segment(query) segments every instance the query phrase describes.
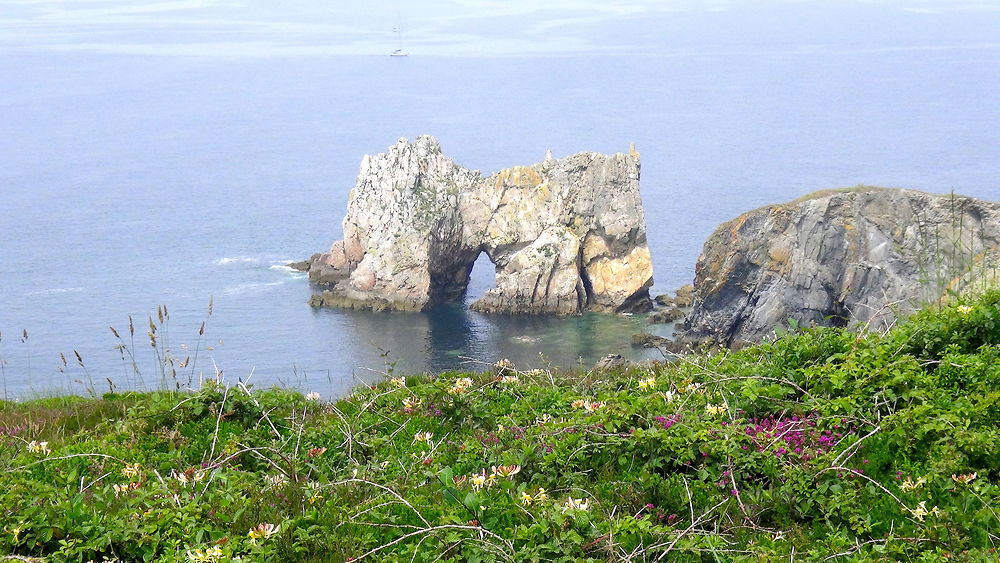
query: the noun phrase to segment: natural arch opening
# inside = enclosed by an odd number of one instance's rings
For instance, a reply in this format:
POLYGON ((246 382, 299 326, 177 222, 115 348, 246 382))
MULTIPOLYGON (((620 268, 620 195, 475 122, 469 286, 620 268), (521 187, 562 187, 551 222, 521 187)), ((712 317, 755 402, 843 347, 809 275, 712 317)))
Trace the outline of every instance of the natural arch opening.
POLYGON ((472 265, 464 300, 468 304, 472 303, 479 299, 488 291, 496 287, 496 267, 489 255, 485 252, 481 252, 472 265))

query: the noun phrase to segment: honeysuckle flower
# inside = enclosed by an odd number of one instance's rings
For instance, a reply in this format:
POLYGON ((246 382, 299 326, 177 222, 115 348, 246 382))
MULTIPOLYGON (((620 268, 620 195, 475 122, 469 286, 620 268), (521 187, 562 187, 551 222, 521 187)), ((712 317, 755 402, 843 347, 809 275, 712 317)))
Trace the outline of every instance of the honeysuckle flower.
POLYGON ((516 465, 511 465, 507 466, 495 466, 490 469, 496 475, 503 477, 510 477, 520 472, 522 466, 516 465))
POLYGON ((956 483, 967 484, 976 479, 977 473, 973 472, 973 473, 958 475, 953 474, 951 477, 956 483))
POLYGON ((479 489, 485 486, 487 482, 487 477, 483 474, 478 474, 472 476, 470 480, 472 485, 474 489, 479 489))
POLYGON ((540 487, 536 493, 534 497, 535 500, 538 501, 547 499, 548 497, 547 493, 545 489, 540 487))
POLYGON ((940 509, 936 506, 929 510, 926 507, 926 501, 920 501, 915 509, 906 509, 919 521, 923 521, 926 515, 939 516, 941 513, 940 509))
POLYGON ((663 391, 662 395, 667 402, 671 402, 674 398, 676 394, 673 390, 668 390, 664 392, 663 391))
POLYGON ((186 484, 190 481, 188 475, 184 472, 173 472, 173 475, 176 480, 182 484, 186 484))
POLYGON ((311 458, 317 457, 321 455, 328 449, 324 447, 318 447, 316 448, 312 448, 307 451, 307 456, 311 458))
POLYGON ((570 510, 581 510, 585 511, 589 510, 590 505, 589 503, 589 499, 575 499, 571 497, 568 497, 565 503, 563 508, 563 512, 570 510))
POLYGON ((592 413, 605 406, 607 404, 604 402, 598 402, 584 401, 582 405, 583 409, 588 413, 592 413))
POLYGON ((546 372, 544 370, 535 368, 537 369, 532 369, 524 372, 524 374, 530 376, 535 376, 542 375, 546 372))
POLYGON ((509 359, 503 358, 505 359, 498 360, 494 365, 494 367, 500 370, 513 369, 513 363, 509 359))
POLYGON ((406 386, 405 377, 396 377, 390 379, 390 383, 397 388, 401 388, 406 386))
POLYGON ((519 377, 516 375, 504 375, 499 378, 500 382, 508 384, 515 384, 519 382, 519 377))
POLYGON ((15 543, 19 541, 19 536, 24 530, 23 523, 19 523, 18 525, 12 528, 4 527, 4 531, 12 535, 15 543))
POLYGON ((711 415, 717 415, 722 414, 726 412, 726 405, 715 405, 710 403, 706 405, 706 412, 711 415))
POLYGON ((305 398, 310 401, 318 401, 321 397, 320 393, 316 392, 311 392, 307 394, 306 393, 305 398))
POLYGON ((529 494, 526 492, 522 491, 520 497, 521 495, 521 502, 526 505, 531 505, 534 500, 533 496, 529 494))
POLYGON ((453 385, 448 391, 451 394, 455 395, 463 393, 469 389, 472 386, 473 382, 471 378, 458 378, 453 385))
POLYGON ((900 484, 900 488, 905 491, 911 491, 916 489, 923 485, 926 481, 922 476, 915 481, 913 481, 910 476, 907 476, 905 480, 900 484))
POLYGON ((964 315, 968 314, 973 310, 972 306, 965 305, 961 305, 957 307, 957 310, 964 315))
POLYGON ((265 478, 272 487, 276 487, 285 484, 288 480, 286 475, 279 473, 280 474, 270 475, 265 478))
POLYGON ((142 468, 141 464, 135 463, 133 464, 126 464, 122 469, 122 475, 130 478, 134 477, 140 474, 142 468))
POLYGON ((267 539, 274 535, 279 531, 279 527, 270 523, 262 523, 250 530, 247 535, 250 539, 250 544, 256 544, 257 540, 267 539))
POLYGON ((405 410, 406 408, 411 410, 421 405, 422 402, 420 398, 414 397, 409 397, 402 400, 402 404, 405 410))
POLYGON ((652 376, 650 377, 639 380, 638 385, 639 389, 649 389, 654 387, 656 383, 656 378, 652 376))
POLYGON ((586 403, 586 401, 582 399, 577 399, 579 400, 574 400, 571 404, 572 409, 573 408, 583 408, 586 403))
POLYGON ((210 548, 202 549, 188 550, 186 553, 189 561, 197 563, 212 563, 220 560, 224 555, 221 546, 214 546, 210 548))
POLYGON ((414 440, 418 442, 429 442, 434 435, 430 432, 419 432, 414 435, 414 440))
POLYGON ((51 452, 47 441, 30 441, 27 446, 29 452, 34 453, 41 453, 47 455, 51 452))

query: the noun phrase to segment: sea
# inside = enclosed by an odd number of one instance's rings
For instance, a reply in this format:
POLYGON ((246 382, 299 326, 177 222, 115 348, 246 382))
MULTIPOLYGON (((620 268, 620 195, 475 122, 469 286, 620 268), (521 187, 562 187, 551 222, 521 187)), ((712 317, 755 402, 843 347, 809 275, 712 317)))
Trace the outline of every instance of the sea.
MULTIPOLYGON (((670 327, 649 325, 643 317, 596 314, 568 317, 487 316, 465 306, 494 284, 489 260, 477 262, 466 301, 419 313, 382 313, 310 308, 308 279, 285 264, 327 249, 341 235, 341 223, 362 155, 382 152, 399 138, 431 133, 455 162, 484 172, 584 151, 625 152, 633 142, 642 158, 641 189, 655 271, 654 295, 691 282, 702 244, 718 224, 761 205, 786 201, 819 189, 867 184, 1000 199, 1000 8, 994 2, 944 3, 781 3, 699 2, 697 12, 659 10, 657 2, 616 3, 634 10, 609 11, 605 2, 580 2, 578 17, 533 10, 533 4, 480 2, 428 3, 452 28, 408 3, 403 11, 407 57, 388 57, 398 37, 346 31, 321 41, 310 11, 300 5, 293 24, 259 33, 249 24, 234 30, 225 10, 239 10, 240 3, 152 2, 141 20, 121 2, 84 1, 90 13, 67 18, 79 3, 0 1, 0 373, 3 399, 141 389, 197 387, 206 379, 292 387, 331 398, 391 375, 486 369, 505 358, 521 369, 590 367, 607 353, 638 360, 661 358, 659 351, 634 349, 629 340, 637 331, 669 335, 670 327), (183 10, 190 4, 203 6, 197 17, 183 10)), ((387 8, 372 28, 390 29, 398 14, 387 8)), ((281 22, 284 15, 267 10, 253 21, 281 22)))

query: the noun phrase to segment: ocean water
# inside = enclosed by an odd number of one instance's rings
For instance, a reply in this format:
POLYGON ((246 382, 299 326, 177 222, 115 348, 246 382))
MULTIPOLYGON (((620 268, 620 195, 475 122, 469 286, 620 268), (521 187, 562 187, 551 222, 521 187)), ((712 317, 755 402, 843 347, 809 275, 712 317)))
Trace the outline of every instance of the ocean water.
MULTIPOLYGON (((426 313, 373 313, 309 308, 309 282, 283 265, 325 249, 340 236, 340 224, 362 154, 381 152, 399 137, 433 134, 457 163, 489 173, 500 168, 583 151, 624 152, 632 141, 643 156, 641 185, 658 294, 690 282, 702 243, 718 224, 756 206, 788 200, 818 189, 867 183, 1000 199, 1000 45, 982 41, 899 49, 914 42, 828 43, 759 49, 735 38, 723 49, 649 49, 449 56, 412 53, 409 58, 337 53, 228 56, 17 48, 0 49, 0 350, 5 397, 133 387, 186 386, 222 370, 225 380, 286 385, 334 396, 386 374, 482 368, 504 357, 522 368, 592 364, 608 352, 644 359, 657 354, 630 348, 630 334, 650 329, 642 317, 595 315, 568 318, 483 316, 458 303, 426 313), (158 351, 198 359, 165 381, 145 332, 163 304, 170 317, 159 330, 158 351), (124 336, 139 372, 122 359, 111 326, 124 336), (135 322, 134 344, 128 336, 129 315, 135 322)), ((470 300, 492 285, 491 264, 481 261, 474 269, 470 300)))

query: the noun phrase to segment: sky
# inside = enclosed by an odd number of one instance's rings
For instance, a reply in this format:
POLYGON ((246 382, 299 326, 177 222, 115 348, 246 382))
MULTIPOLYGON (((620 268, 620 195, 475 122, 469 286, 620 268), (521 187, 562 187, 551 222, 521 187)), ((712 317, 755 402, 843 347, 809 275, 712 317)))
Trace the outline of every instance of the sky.
POLYGON ((749 47, 763 51, 807 53, 828 49, 836 42, 838 49, 877 50, 992 49, 1000 47, 1000 0, 545 0, 368 0, 131 0, 0 0, 0 52, 73 51, 131 54, 218 57, 256 57, 322 55, 385 55, 397 46, 393 28, 400 25, 405 49, 412 55, 439 56, 481 56, 587 54, 680 55, 749 47))

